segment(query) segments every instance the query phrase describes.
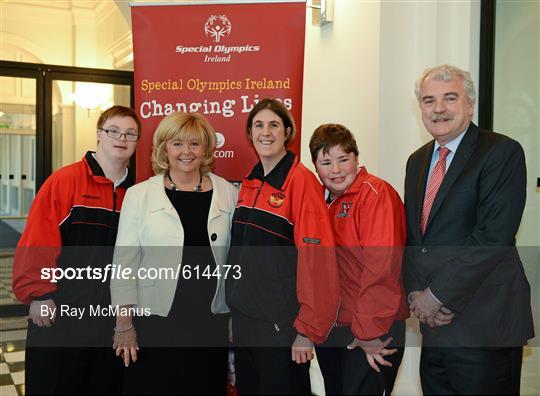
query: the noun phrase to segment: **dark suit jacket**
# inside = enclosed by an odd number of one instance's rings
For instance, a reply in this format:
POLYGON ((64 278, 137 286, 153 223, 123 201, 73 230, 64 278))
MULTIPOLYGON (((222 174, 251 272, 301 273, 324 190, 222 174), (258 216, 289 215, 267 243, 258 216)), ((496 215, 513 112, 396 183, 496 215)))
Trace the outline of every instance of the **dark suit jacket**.
POLYGON ((407 162, 405 184, 405 201, 407 221, 407 248, 404 257, 404 281, 408 293, 428 287, 439 300, 456 314, 450 325, 434 328, 422 325, 423 345, 436 346, 486 347, 521 346, 534 336, 530 297, 530 287, 515 246, 515 238, 524 208, 526 192, 526 173, 524 153, 519 143, 503 135, 481 129, 471 123, 456 152, 435 199, 429 217, 425 237, 420 231, 420 220, 434 141, 425 145, 412 154, 407 162))

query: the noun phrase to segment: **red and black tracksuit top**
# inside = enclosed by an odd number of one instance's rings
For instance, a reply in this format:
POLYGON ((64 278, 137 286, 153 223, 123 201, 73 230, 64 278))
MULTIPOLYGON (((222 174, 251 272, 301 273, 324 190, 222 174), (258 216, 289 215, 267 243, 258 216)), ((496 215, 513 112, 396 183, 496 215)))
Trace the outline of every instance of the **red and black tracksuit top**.
POLYGON ((336 242, 336 253, 340 272, 342 301, 339 312, 338 325, 349 326, 355 337, 362 340, 369 340, 377 338, 388 333, 394 321, 406 319, 409 315, 402 279, 402 258, 406 237, 406 228, 404 208, 401 199, 393 187, 386 182, 368 173, 365 167, 361 167, 354 181, 346 192, 328 204, 328 208, 336 242))
POLYGON ((339 277, 335 256, 334 241, 321 186, 311 171, 301 164, 293 153, 288 152, 285 156, 268 175, 264 176, 262 164, 258 163, 243 181, 232 223, 231 247, 228 258, 228 265, 241 265, 241 275, 239 279, 227 278, 227 302, 230 308, 250 317, 283 326, 294 326, 297 332, 306 336, 316 343, 324 342, 336 318, 339 305, 339 277))
POLYGON ((112 181, 106 178, 103 171, 92 154, 88 152, 82 160, 62 168, 51 175, 42 186, 34 199, 23 234, 17 246, 13 268, 13 290, 17 298, 28 305, 32 300, 43 300, 51 298, 58 302, 76 306, 92 304, 110 304, 109 282, 85 279, 61 280, 56 283, 41 278, 41 268, 69 268, 104 267, 111 262, 116 237, 120 211, 126 190, 132 183, 130 173, 124 182, 115 188, 112 181))

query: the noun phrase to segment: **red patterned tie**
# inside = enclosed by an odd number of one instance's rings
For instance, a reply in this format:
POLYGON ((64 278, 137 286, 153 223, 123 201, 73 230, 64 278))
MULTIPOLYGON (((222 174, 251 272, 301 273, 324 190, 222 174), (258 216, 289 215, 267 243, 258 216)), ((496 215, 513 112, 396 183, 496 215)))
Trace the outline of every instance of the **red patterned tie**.
POLYGON ((426 190, 423 207, 421 222, 422 235, 426 234, 425 233, 429 216, 434 200, 442 182, 446 172, 446 158, 450 152, 448 148, 440 146, 439 149, 439 159, 434 167, 429 180, 426 190))

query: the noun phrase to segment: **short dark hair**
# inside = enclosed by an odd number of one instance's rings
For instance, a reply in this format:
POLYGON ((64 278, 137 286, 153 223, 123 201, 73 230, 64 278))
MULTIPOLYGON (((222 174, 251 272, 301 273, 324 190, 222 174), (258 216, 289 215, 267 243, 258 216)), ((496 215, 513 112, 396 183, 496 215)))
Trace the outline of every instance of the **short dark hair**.
POLYGON ((128 117, 132 118, 135 122, 137 126, 137 131, 140 136, 142 128, 139 118, 136 113, 133 109, 125 106, 116 105, 109 108, 102 113, 99 118, 97 122, 97 129, 102 129, 106 121, 112 118, 117 117, 128 117))
POLYGON ((312 161, 315 165, 318 154, 322 148, 323 154, 328 153, 331 148, 338 145, 343 148, 344 152, 348 154, 352 152, 357 157, 359 153, 356 141, 349 129, 340 124, 333 124, 330 123, 324 124, 316 128, 310 140, 309 146, 312 159, 312 161))
POLYGON ((289 143, 294 139, 296 131, 294 120, 290 112, 281 101, 277 99, 266 98, 261 100, 254 106, 250 112, 247 120, 246 129, 247 134, 248 138, 251 138, 251 130, 253 119, 259 112, 265 109, 269 109, 270 110, 280 117, 284 125, 285 131, 290 127, 290 132, 287 137, 285 141, 285 147, 288 147, 289 143))

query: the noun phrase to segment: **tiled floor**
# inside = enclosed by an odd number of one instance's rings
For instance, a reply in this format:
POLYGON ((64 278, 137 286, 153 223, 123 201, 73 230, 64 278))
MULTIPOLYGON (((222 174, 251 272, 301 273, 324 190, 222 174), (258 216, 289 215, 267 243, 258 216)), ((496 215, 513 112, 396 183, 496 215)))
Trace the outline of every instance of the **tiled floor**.
POLYGON ((18 318, 16 319, 0 319, 0 395, 4 396, 13 395, 24 395, 25 390, 24 385, 24 368, 26 328, 23 326, 27 323, 24 319, 18 318))
MULTIPOLYGON (((24 318, 17 318, 13 319, 0 319, 0 396, 19 395, 24 395, 25 390, 24 385, 24 354, 26 331, 24 318)), ((522 378, 521 395, 538 395, 540 387, 539 379, 540 373, 540 348, 526 348, 524 355, 524 363, 522 373, 522 378)), ((396 394, 405 395, 413 395, 414 393, 407 392, 403 389, 395 389, 396 394)), ((314 394, 322 394, 322 381, 320 386, 315 386, 314 394)), ((402 369, 401 375, 405 374, 402 369)))
MULTIPOLYGON (((0 318, 0 396, 17 395, 24 395, 25 390, 24 385, 24 360, 26 332, 26 318, 21 317, 17 318, 0 318)), ((11 269, 13 257, 12 252, 8 252, 5 248, 0 250, 0 305, 20 304, 13 295, 11 285, 11 269)))

